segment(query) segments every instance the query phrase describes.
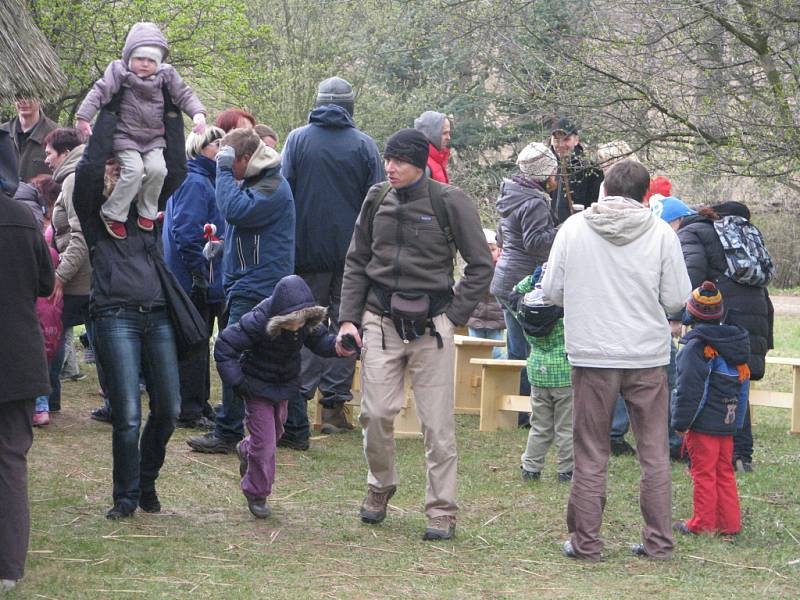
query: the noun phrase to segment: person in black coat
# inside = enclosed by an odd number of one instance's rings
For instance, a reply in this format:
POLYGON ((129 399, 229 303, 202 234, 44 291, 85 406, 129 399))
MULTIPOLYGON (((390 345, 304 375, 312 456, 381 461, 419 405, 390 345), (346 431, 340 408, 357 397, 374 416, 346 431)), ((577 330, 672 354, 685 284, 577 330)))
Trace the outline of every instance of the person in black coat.
MULTIPOLYGON (((750 219, 750 213, 746 206, 737 202, 727 202, 716 206, 701 208, 696 215, 691 215, 684 218, 678 231, 686 265, 692 284, 695 288, 707 280, 714 282, 725 298, 726 312, 724 323, 743 326, 749 333, 750 351, 748 361, 752 381, 762 379, 765 372, 765 355, 773 346, 773 308, 766 288, 739 284, 726 275, 727 265, 723 247, 714 227, 714 221, 724 216, 735 214, 750 219)), ((750 416, 748 408, 743 428, 734 435, 734 463, 739 471, 752 472, 753 441, 750 416)))
POLYGON ((54 272, 49 252, 39 227, 27 206, 0 194, 0 252, 4 258, 0 262, 0 312, 4 319, 4 338, 0 348, 0 370, 3 374, 2 392, 0 396, 0 499, 0 592, 12 588, 23 575, 29 540, 29 513, 27 489, 27 453, 33 441, 32 423, 35 397, 50 394, 50 388, 43 336, 35 309, 36 297, 47 297, 53 292, 54 272))
POLYGON ((336 336, 329 333, 323 322, 327 309, 317 305, 309 287, 301 277, 293 275, 282 278, 276 285, 273 294, 220 333, 215 345, 214 356, 221 379, 245 400, 245 423, 250 434, 236 445, 240 460, 241 487, 251 513, 258 518, 267 518, 272 512, 265 499, 270 495, 275 475, 275 457, 276 445, 283 433, 283 425, 287 416, 287 404, 300 392, 301 350, 307 348, 316 355, 328 358, 338 356, 335 347, 336 336))

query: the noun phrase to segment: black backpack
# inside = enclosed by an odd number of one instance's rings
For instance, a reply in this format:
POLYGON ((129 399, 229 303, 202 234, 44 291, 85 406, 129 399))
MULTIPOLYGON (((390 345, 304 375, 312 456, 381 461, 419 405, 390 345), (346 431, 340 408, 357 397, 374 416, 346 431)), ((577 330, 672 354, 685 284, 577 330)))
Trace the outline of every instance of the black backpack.
POLYGON ((546 304, 541 302, 540 296, 535 293, 542 290, 534 290, 521 296, 517 302, 516 313, 516 317, 526 334, 533 337, 545 337, 551 333, 558 319, 563 318, 563 308, 550 303, 546 304))

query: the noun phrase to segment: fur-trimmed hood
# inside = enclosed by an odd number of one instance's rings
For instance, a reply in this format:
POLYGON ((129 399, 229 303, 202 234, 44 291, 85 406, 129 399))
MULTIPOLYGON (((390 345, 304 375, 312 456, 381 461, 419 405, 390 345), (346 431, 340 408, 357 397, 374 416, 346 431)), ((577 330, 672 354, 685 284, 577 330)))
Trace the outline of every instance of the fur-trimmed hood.
POLYGON ((322 357, 329 358, 336 356, 336 336, 330 333, 325 325, 320 323, 326 313, 325 308, 317 305, 308 286, 302 278, 292 275, 281 279, 275 287, 273 295, 265 299, 250 311, 242 316, 238 323, 230 325, 219 334, 214 351, 216 366, 224 383, 231 386, 240 386, 239 392, 245 397, 257 397, 276 404, 298 396, 300 389, 301 352, 305 348, 322 357), (298 317, 306 320, 305 326, 294 331, 281 328, 298 317))
POLYGON ((301 319, 305 319, 305 326, 311 329, 315 327, 325 319, 327 315, 327 308, 316 305, 281 315, 277 315, 270 318, 265 329, 270 337, 276 337, 281 333, 281 329, 286 325, 290 323, 301 319))
POLYGON ((264 303, 263 307, 267 317, 266 331, 270 336, 275 337, 280 334, 281 327, 292 321, 304 318, 307 325, 315 325, 325 318, 326 312, 325 308, 317 305, 310 288, 302 278, 296 275, 290 275, 282 278, 276 285, 273 294, 264 303))

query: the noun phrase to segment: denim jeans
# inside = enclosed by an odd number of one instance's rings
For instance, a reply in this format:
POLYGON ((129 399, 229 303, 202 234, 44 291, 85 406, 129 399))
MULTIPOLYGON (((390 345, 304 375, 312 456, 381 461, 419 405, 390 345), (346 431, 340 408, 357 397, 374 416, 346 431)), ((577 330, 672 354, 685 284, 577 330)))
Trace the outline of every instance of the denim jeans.
POLYGON ((616 401, 612 418, 612 423, 610 437, 613 442, 623 442, 625 434, 629 431, 629 419, 624 399, 620 394, 616 401))
POLYGON ((734 435, 734 442, 733 457, 734 463, 737 458, 741 458, 745 462, 752 462, 753 446, 753 441, 751 419, 749 404, 746 407, 745 417, 742 429, 737 431, 734 435))
POLYGON ((56 412, 61 410, 61 386, 60 375, 65 356, 65 346, 66 340, 63 334, 53 360, 48 365, 48 370, 51 389, 51 393, 48 397, 49 410, 56 412))
MULTIPOLYGON (((477 328, 468 327, 468 333, 470 337, 502 341, 505 339, 505 333, 503 329, 477 328)), ((496 347, 492 349, 492 359, 505 359, 506 355, 505 350, 501 347, 496 347)))
MULTIPOLYGON (((215 433, 217 437, 236 442, 244 438, 244 425, 245 409, 243 399, 233 392, 232 387, 222 384, 222 407, 217 413, 215 420, 215 433)), ((251 310, 259 303, 251 298, 230 298, 228 305, 228 326, 238 323, 242 316, 251 310)))
MULTIPOLYGON (((529 346, 522 327, 514 316, 506 303, 501 299, 497 298, 503 307, 504 318, 506 323, 507 357, 510 360, 527 360, 530 350, 529 346)), ((530 396, 530 384, 528 381, 526 368, 522 367, 521 372, 519 395, 530 396)))
POLYGON ((153 491, 158 474, 164 460, 166 445, 172 434, 180 407, 180 396, 177 354, 172 324, 165 308, 143 313, 130 308, 116 308, 98 312, 94 317, 94 331, 97 356, 102 359, 112 413, 113 491, 114 503, 124 505, 131 509, 136 507, 141 492, 153 491), (141 408, 139 385, 140 365, 144 373, 149 395, 149 414, 140 438, 141 408))

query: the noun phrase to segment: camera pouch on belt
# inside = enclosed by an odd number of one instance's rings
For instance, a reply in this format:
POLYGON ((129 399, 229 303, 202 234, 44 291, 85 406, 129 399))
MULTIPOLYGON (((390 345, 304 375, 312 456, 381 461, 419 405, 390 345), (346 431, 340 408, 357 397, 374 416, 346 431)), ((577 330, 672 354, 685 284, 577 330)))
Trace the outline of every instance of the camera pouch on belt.
POLYGON ((419 294, 400 292, 393 292, 390 298, 390 316, 398 334, 405 343, 413 341, 424 335, 426 328, 434 328, 430 316, 430 297, 426 294, 419 294))

